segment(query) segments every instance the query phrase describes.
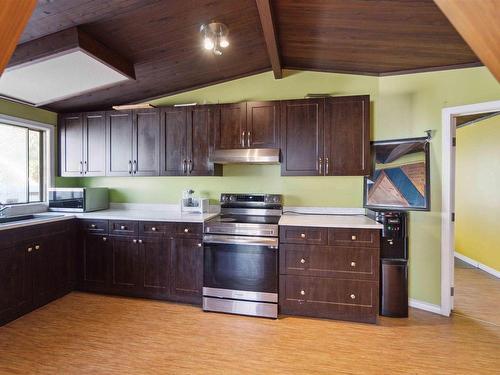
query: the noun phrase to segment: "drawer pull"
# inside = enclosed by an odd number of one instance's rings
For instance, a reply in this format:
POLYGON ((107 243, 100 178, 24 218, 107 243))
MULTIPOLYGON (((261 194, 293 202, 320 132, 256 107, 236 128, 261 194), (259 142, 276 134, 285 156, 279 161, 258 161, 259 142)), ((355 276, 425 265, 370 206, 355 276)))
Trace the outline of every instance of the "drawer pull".
POLYGON ((133 239, 133 243, 137 243, 137 240, 135 239, 133 239))
POLYGON ((357 241, 357 236, 356 235, 352 235, 351 238, 351 240, 355 241, 356 239, 357 241))
POLYGON ((184 233, 188 233, 189 231, 189 229, 188 228, 184 228, 184 233))
POLYGON ((301 258, 300 263, 303 264, 307 261, 303 258, 301 258))
POLYGON ((28 247, 27 251, 30 252, 32 252, 33 248, 32 247, 28 247))
POLYGON ((141 240, 140 238, 138 241, 139 244, 142 244, 143 242, 142 238, 141 240))
POLYGON ((305 295, 305 291, 303 290, 301 290, 300 293, 301 295, 305 295))
POLYGON ((300 236, 302 238, 306 238, 306 234, 305 233, 301 233, 300 236))
POLYGON ((393 241, 391 240, 388 241, 389 245, 393 245, 393 241))
POLYGON ((93 229, 97 228, 96 227, 96 224, 92 224, 89 226, 93 229))
POLYGON ((198 247, 202 247, 202 244, 200 243, 197 244, 198 247))
POLYGON ((153 231, 157 231, 157 228, 156 227, 152 227, 151 230, 153 231))
POLYGON ((104 242, 107 241, 107 237, 103 237, 102 239, 104 242))
POLYGON ((356 295, 354 294, 350 294, 350 297, 353 301, 356 297, 356 295))
POLYGON ((35 245, 35 250, 39 250, 40 249, 40 245, 35 245))
POLYGON ((120 227, 121 230, 126 230, 126 226, 122 225, 120 227))
POLYGON ((356 267, 356 262, 352 261, 350 264, 351 267, 356 267))

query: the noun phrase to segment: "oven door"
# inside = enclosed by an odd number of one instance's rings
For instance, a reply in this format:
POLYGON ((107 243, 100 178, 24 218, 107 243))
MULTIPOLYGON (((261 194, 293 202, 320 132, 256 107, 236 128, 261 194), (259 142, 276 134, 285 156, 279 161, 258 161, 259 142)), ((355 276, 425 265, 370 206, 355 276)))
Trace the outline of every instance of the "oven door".
POLYGON ((254 301, 277 302, 278 284, 278 238, 234 236, 214 235, 204 235, 204 285, 203 292, 204 296, 254 301))

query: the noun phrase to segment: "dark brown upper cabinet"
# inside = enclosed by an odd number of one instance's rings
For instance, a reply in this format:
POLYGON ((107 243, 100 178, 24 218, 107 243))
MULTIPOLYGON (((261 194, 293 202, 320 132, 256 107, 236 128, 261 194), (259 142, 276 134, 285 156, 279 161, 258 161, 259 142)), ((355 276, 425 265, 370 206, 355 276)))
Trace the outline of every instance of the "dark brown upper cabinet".
POLYGON ((215 149, 222 149, 253 148, 279 148, 279 131, 280 103, 277 101, 268 101, 266 102, 252 102, 232 104, 224 104, 219 106, 219 113, 217 117, 215 136, 215 149))
POLYGON ((370 116, 369 111, 370 101, 368 95, 358 96, 336 97, 321 99, 283 101, 281 109, 281 122, 282 142, 281 146, 283 157, 281 171, 283 176, 307 176, 311 175, 334 176, 345 176, 368 175, 370 171, 370 116))
POLYGON ((212 141, 213 137, 212 133, 214 128, 214 123, 217 111, 217 106, 209 105, 200 105, 189 107, 167 107, 161 109, 160 153, 161 157, 160 170, 161 175, 179 176, 188 175, 202 176, 221 175, 222 171, 221 165, 215 165, 209 162, 209 157, 213 147, 212 141))
POLYGON ((107 141, 106 146, 107 166, 106 175, 111 176, 153 176, 158 175, 159 169, 159 135, 160 131, 158 110, 154 109, 141 109, 143 110, 123 111, 110 111, 106 113, 106 129, 107 141))
POLYGON ((106 141, 105 124, 105 112, 91 112, 80 114, 67 114, 59 116, 59 135, 60 175, 65 177, 96 176, 104 176, 106 171, 105 156, 106 141))
POLYGON ((326 99, 325 110, 325 124, 324 171, 325 175, 342 176, 369 175, 371 169, 370 156, 370 100, 368 95, 362 96, 334 97, 326 99))
POLYGON ((295 100, 283 101, 281 104, 281 126, 282 140, 281 145, 282 155, 281 174, 284 176, 301 176, 322 175, 323 135, 324 99, 306 99, 302 100, 295 100))

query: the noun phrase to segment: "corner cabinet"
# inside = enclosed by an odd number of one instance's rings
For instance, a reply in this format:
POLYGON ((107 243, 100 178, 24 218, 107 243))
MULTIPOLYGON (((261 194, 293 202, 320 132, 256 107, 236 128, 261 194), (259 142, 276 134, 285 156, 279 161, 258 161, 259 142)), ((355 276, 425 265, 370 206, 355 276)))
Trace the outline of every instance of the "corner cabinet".
POLYGON ((105 112, 92 112, 88 113, 59 115, 59 155, 60 175, 66 177, 97 176, 104 176, 106 172, 105 154, 106 150, 105 112))
POLYGON ((160 174, 172 176, 207 176, 222 175, 222 166, 213 164, 209 160, 210 155, 213 150, 213 135, 214 123, 217 111, 217 106, 207 105, 200 105, 189 107, 167 107, 161 109, 160 146, 160 153, 161 157, 160 166, 160 174))
POLYGON ((282 140, 281 147, 283 156, 281 174, 285 176, 345 176, 368 175, 370 171, 370 104, 369 95, 358 96, 336 97, 320 99, 312 99, 283 101, 281 107, 281 120, 282 140))

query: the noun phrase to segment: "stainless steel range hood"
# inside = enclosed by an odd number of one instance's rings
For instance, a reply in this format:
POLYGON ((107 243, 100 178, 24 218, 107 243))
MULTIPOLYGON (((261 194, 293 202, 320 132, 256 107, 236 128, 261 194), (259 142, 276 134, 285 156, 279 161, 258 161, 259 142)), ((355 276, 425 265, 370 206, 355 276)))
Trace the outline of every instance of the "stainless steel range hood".
POLYGON ((215 150, 211 158, 211 162, 218 164, 280 164, 280 150, 276 148, 272 149, 254 148, 252 149, 237 149, 215 150))

